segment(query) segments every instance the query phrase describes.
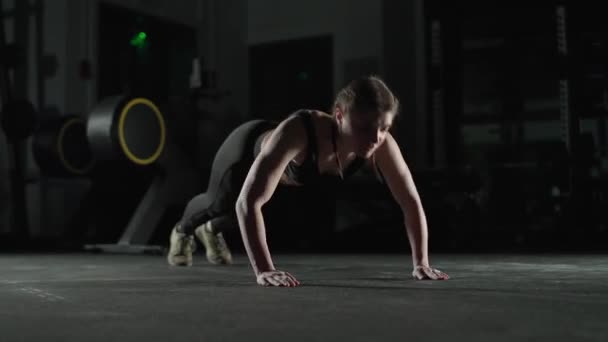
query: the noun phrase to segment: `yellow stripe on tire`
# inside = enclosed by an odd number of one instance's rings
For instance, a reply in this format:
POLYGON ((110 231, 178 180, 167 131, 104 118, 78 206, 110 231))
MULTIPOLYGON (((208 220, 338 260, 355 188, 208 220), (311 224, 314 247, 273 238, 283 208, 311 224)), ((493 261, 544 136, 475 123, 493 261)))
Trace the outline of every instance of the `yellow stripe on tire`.
POLYGON ((160 156, 165 146, 166 134, 166 127, 161 113, 157 106, 149 100, 144 98, 134 98, 125 105, 120 113, 118 125, 118 135, 120 147, 128 159, 133 162, 140 165, 148 165, 156 161, 160 156), (144 105, 152 109, 158 121, 160 129, 160 141, 154 153, 149 158, 141 158, 135 155, 129 148, 127 144, 124 129, 125 119, 130 109, 136 105, 144 105))
POLYGON ((89 171, 93 164, 93 161, 90 162, 82 168, 78 168, 72 165, 67 159, 64 152, 63 145, 63 140, 67 130, 69 126, 79 123, 84 122, 79 118, 72 118, 64 123, 61 127, 58 133, 56 144, 56 149, 60 162, 66 170, 74 174, 82 175, 89 171))

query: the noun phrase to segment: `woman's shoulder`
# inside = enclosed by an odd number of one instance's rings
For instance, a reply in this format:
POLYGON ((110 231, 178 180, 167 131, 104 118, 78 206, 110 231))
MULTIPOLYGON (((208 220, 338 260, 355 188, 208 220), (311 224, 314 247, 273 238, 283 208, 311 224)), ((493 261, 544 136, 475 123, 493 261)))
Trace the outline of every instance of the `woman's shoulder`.
POLYGON ((321 136, 321 139, 326 139, 330 138, 331 130, 333 123, 334 119, 332 115, 320 110, 307 110, 310 116, 314 125, 315 134, 321 136))
POLYGON ((331 120, 333 118, 332 115, 327 113, 323 111, 317 110, 311 110, 312 115, 316 117, 317 119, 325 121, 331 120))
POLYGON ((309 119, 312 124, 313 131, 322 138, 327 138, 330 132, 331 124, 333 117, 329 114, 322 111, 311 109, 300 109, 293 112, 281 122, 278 128, 282 130, 290 130, 292 135, 293 133, 299 139, 307 140, 309 125, 304 121, 309 119))
POLYGON ((331 118, 331 115, 325 112, 319 110, 313 109, 311 109, 301 108, 290 113, 286 118, 287 119, 291 118, 295 116, 309 116, 315 119, 324 119, 331 118))
POLYGON ((322 111, 313 109, 298 109, 286 117, 282 122, 289 121, 302 121, 303 117, 306 119, 310 118, 316 127, 320 126, 324 127, 328 125, 333 119, 332 115, 322 111))

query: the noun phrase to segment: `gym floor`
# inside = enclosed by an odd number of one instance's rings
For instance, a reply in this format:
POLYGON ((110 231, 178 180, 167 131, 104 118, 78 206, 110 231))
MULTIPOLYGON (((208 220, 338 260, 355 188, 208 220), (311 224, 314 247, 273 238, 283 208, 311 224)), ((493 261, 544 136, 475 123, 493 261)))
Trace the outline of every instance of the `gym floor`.
POLYGON ((606 341, 608 337, 608 255, 562 255, 432 254, 433 265, 449 274, 453 278, 444 282, 416 281, 410 278, 411 262, 409 255, 352 254, 348 255, 290 254, 273 255, 277 268, 289 271, 304 283, 300 288, 268 288, 257 286, 245 255, 238 254, 232 266, 215 266, 208 264, 202 254, 197 254, 192 268, 174 268, 167 266, 164 257, 156 255, 77 254, 1 254, 0 259, 0 340, 5 342, 20 341, 275 341, 537 341, 606 341))

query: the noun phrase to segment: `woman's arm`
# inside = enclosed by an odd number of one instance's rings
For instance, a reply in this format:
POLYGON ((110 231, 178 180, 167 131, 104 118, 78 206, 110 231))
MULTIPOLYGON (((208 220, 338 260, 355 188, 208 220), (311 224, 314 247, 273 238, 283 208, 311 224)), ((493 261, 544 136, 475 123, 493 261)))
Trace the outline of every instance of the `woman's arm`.
POLYGON ((281 123, 268 138, 260 153, 253 163, 245 180, 236 204, 236 212, 244 245, 250 261, 259 283, 263 285, 297 285, 297 281, 288 274, 271 274, 267 277, 267 273, 275 270, 267 243, 264 219, 262 213, 262 207, 272 196, 288 163, 306 148, 306 137, 304 128, 298 116, 292 116, 281 123))
POLYGON ((447 274, 430 268, 428 253, 428 230, 426 216, 420 198, 410 171, 405 161, 398 145, 389 132, 385 141, 378 149, 375 157, 379 168, 382 173, 393 196, 402 210, 407 233, 411 248, 414 273, 420 272, 432 279, 447 279, 447 274))

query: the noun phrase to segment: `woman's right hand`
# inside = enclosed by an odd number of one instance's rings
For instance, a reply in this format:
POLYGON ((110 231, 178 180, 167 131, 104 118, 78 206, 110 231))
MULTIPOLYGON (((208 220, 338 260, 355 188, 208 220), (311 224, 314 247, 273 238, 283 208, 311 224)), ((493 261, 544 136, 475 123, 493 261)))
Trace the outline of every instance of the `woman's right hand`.
POLYGON ((293 276, 287 272, 276 270, 259 273, 256 278, 259 285, 266 286, 274 286, 295 287, 300 285, 300 282, 293 276))

